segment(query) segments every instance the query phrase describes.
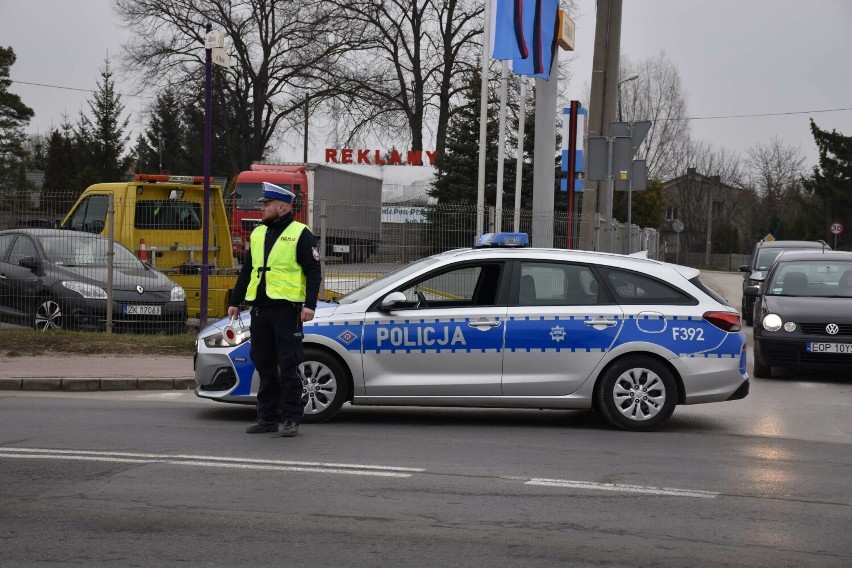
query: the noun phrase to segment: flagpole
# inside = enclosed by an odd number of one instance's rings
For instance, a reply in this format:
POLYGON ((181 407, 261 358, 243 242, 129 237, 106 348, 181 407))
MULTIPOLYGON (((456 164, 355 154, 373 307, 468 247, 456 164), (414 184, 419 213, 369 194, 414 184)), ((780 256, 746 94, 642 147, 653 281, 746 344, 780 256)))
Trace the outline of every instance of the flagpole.
POLYGON ((495 202, 496 216, 495 232, 502 232, 502 227, 503 199, 504 171, 506 127, 506 107, 508 72, 508 62, 502 59, 501 71, 500 100, 498 151, 497 177, 495 202))
POLYGON ((477 238, 484 233, 485 183, 485 173, 487 133, 488 73, 490 56, 489 52, 491 27, 491 0, 485 0, 483 18, 483 35, 481 68, 480 119, 479 154, 477 197, 477 238))
POLYGON ((523 159, 525 128, 525 106, 527 95, 527 81, 525 77, 519 76, 520 86, 519 119, 516 158, 515 202, 514 209, 514 231, 519 233, 522 181, 523 159))

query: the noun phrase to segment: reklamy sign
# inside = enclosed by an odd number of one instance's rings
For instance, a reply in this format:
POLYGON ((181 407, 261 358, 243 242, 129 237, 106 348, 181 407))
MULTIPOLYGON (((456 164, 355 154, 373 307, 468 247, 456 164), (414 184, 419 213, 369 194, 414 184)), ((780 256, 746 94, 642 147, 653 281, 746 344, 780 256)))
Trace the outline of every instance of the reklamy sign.
POLYGON ((384 153, 380 150, 344 148, 340 149, 326 148, 325 153, 325 163, 344 164, 389 165, 434 166, 438 155, 437 151, 410 150, 402 152, 395 149, 384 153))

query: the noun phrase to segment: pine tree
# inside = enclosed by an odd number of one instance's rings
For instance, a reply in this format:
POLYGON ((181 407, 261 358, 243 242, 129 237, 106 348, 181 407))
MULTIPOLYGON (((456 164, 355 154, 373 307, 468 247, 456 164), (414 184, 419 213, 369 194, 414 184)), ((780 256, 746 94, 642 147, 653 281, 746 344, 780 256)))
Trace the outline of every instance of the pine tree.
POLYGON ((9 79, 10 68, 17 61, 13 49, 0 47, 0 203, 6 204, 17 195, 23 188, 19 187, 21 168, 26 159, 25 138, 24 129, 29 123, 34 114, 33 110, 22 102, 19 96, 7 91, 11 83, 9 79))
POLYGON ((149 122, 145 138, 145 147, 143 153, 146 159, 141 165, 144 172, 171 173, 177 175, 191 175, 187 150, 185 146, 185 129, 181 119, 182 115, 182 106, 173 88, 167 88, 157 96, 155 104, 149 115, 149 122), (153 164, 148 160, 153 157, 153 164))
POLYGON ((122 117, 124 106, 121 101, 121 97, 115 90, 115 85, 108 58, 101 72, 101 80, 97 84, 97 89, 92 99, 88 103, 92 119, 81 113, 75 132, 75 143, 83 161, 79 176, 81 182, 88 184, 99 182, 119 181, 125 178, 131 159, 125 152, 129 137, 126 133, 130 117, 122 117))
POLYGON ((834 222, 840 222, 848 229, 837 238, 838 248, 849 249, 852 242, 849 231, 852 227, 852 137, 845 136, 834 130, 830 132, 820 129, 811 119, 811 130, 819 151, 819 165, 814 168, 812 176, 805 180, 805 188, 811 198, 807 200, 808 222, 808 234, 820 238, 834 240, 829 230, 830 224, 834 222))
MULTIPOLYGON (((452 118, 448 127, 445 152, 436 159, 436 178, 429 193, 439 203, 428 212, 428 218, 434 229, 429 233, 435 240, 431 244, 435 251, 465 246, 470 246, 474 243, 477 214, 476 208, 478 192, 480 102, 480 74, 474 71, 462 104, 452 118)), ((487 131, 487 146, 485 174, 485 205, 493 203, 496 189, 497 153, 497 132, 496 115, 489 100, 489 127, 487 131)))

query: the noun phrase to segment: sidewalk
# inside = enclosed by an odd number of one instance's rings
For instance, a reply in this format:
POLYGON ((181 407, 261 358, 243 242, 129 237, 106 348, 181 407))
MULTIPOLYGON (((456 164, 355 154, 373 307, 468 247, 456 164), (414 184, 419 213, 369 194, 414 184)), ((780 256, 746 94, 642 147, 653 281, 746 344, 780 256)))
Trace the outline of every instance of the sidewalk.
POLYGON ((192 356, 98 355, 73 355, 57 353, 50 355, 10 357, 0 357, 0 390, 53 391, 93 391, 190 389, 195 387, 192 356))

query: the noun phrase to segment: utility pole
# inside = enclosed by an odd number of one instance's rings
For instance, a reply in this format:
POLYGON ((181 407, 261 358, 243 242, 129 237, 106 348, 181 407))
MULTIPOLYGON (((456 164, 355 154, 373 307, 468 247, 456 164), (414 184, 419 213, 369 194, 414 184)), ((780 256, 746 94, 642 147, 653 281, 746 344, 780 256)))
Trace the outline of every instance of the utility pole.
POLYGON ((707 223, 705 266, 710 266, 711 245, 712 235, 713 202, 714 193, 713 189, 720 186, 720 176, 711 176, 711 183, 708 192, 708 199, 709 203, 707 223))
MULTIPOLYGON (((604 137, 608 135, 604 127, 615 120, 620 51, 622 0, 597 0, 597 18, 596 23, 592 81, 589 110, 589 137, 604 137)), ((600 183, 590 181, 585 188, 581 211, 584 220, 581 231, 581 236, 586 248, 590 250, 596 250, 600 248, 598 235, 595 230, 597 223, 593 221, 606 206, 606 200, 601 199, 600 183)))

